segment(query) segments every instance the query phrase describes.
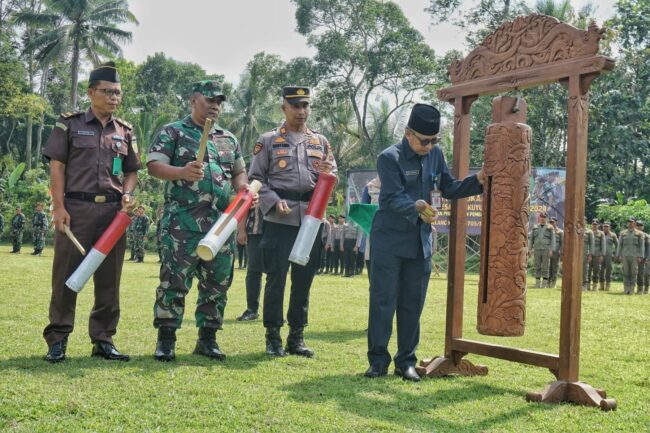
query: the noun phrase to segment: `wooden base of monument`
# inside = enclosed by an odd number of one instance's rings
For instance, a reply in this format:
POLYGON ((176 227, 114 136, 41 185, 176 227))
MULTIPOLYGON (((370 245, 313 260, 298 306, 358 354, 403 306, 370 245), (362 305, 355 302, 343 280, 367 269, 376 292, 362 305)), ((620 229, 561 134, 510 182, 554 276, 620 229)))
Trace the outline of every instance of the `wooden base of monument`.
POLYGON ((546 386, 542 392, 531 392, 527 393, 526 400, 529 402, 554 403, 568 402, 583 406, 598 407, 604 411, 614 410, 618 407, 615 399, 608 399, 604 390, 595 388, 588 384, 581 382, 577 382, 555 381, 546 386))
POLYGON ((439 377, 451 375, 474 376, 484 376, 488 374, 488 367, 481 365, 476 365, 465 359, 461 359, 456 362, 449 358, 439 356, 431 359, 422 360, 416 370, 421 377, 439 377))

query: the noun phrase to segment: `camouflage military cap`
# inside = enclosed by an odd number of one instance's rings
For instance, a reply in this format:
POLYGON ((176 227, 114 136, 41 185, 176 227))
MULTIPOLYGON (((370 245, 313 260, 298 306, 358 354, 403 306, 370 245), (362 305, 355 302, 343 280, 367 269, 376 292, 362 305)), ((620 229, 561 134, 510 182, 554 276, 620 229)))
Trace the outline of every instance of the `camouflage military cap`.
POLYGON ((216 81, 212 80, 201 80, 203 81, 196 82, 192 84, 192 92, 195 93, 197 92, 209 98, 221 97, 224 102, 226 99, 220 84, 216 81))
POLYGON ((557 222, 557 218, 553 216, 554 217, 550 217, 549 221, 552 222, 557 222))
POLYGON ((632 216, 630 216, 629 218, 628 216, 627 222, 636 222, 636 218, 632 216))

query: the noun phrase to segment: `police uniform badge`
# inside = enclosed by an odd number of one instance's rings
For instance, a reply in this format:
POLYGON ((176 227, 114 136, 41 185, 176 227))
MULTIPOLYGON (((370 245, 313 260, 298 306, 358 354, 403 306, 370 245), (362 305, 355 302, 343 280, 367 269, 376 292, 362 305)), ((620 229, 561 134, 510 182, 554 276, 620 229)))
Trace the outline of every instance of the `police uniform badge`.
POLYGON ((257 155, 258 154, 262 151, 263 147, 262 143, 258 142, 255 145, 253 152, 253 155, 257 155))

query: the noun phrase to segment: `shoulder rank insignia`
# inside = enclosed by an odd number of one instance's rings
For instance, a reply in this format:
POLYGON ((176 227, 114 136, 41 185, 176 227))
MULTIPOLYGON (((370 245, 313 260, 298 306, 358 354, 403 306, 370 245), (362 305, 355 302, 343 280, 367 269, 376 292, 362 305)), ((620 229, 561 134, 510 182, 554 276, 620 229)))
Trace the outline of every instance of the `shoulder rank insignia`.
POLYGON ((253 155, 257 155, 258 154, 262 151, 263 147, 263 144, 259 142, 258 141, 255 145, 253 152, 253 155))
POLYGON ((67 119, 83 113, 84 112, 76 111, 72 111, 74 112, 69 112, 61 113, 61 117, 62 117, 65 119, 67 119))
POLYGON ((284 143, 287 141, 281 136, 279 136, 274 139, 275 144, 276 143, 284 143))
POLYGON ((64 123, 60 122, 56 122, 55 125, 55 127, 57 127, 63 130, 63 131, 67 131, 68 128, 64 123))
POLYGON ((128 128, 129 129, 133 129, 133 125, 126 121, 120 118, 115 118, 116 121, 122 125, 128 128))

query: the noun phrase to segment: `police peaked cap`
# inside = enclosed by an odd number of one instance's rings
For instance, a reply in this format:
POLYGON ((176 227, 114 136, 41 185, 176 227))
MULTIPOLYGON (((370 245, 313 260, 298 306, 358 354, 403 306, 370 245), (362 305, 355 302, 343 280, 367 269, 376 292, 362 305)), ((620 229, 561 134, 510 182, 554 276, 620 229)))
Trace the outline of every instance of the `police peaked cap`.
POLYGON ((287 100, 288 103, 295 104, 304 101, 310 101, 310 88, 303 86, 287 86, 283 88, 283 98, 287 100))
POLYGON ((120 78, 114 62, 107 62, 92 70, 89 77, 89 81, 105 81, 115 83, 120 83, 120 78))
POLYGON ((432 136, 438 134, 440 127, 440 112, 434 107, 430 105, 418 103, 412 109, 409 120, 407 125, 409 129, 426 136, 432 136))

